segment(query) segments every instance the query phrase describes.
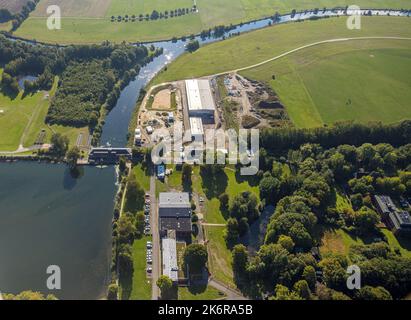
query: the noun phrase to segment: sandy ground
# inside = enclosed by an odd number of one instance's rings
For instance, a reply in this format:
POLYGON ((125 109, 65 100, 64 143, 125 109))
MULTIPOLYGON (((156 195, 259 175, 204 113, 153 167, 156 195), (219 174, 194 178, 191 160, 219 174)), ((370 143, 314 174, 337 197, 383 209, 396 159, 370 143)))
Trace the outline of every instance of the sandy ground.
POLYGON ((171 107, 171 93, 170 89, 165 89, 160 91, 155 95, 154 100, 152 106, 153 109, 164 110, 169 110, 171 107))

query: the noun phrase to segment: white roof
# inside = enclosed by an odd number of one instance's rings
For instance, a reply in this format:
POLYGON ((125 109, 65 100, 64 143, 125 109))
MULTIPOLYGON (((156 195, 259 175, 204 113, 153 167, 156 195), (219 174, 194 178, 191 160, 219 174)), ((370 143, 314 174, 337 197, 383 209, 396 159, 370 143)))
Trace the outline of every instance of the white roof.
POLYGON ((204 131, 203 126, 202 119, 198 117, 190 117, 190 123, 191 135, 204 135, 204 131))
POLYGON ((164 238, 162 241, 162 249, 163 271, 163 275, 165 275, 175 282, 178 281, 178 271, 177 256, 176 239, 164 238))
POLYGON ((187 94, 188 103, 188 107, 190 111, 197 110, 215 110, 215 105, 211 89, 210 82, 207 80, 195 79, 185 81, 187 94))
POLYGON ((191 206, 189 198, 189 194, 186 192, 164 192, 159 194, 159 207, 162 208, 191 208, 191 206))

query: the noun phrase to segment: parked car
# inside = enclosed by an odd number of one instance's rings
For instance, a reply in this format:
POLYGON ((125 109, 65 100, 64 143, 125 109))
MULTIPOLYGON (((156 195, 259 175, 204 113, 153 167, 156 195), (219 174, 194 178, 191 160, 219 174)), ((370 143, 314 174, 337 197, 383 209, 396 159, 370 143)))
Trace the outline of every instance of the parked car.
POLYGON ((152 269, 153 268, 149 267, 146 269, 147 273, 152 273, 152 269))

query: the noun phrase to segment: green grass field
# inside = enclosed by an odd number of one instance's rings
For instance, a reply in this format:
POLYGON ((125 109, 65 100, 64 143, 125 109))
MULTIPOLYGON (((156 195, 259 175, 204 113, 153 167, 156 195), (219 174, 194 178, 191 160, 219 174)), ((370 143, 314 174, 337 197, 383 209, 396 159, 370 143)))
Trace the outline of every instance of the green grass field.
MULTIPOLYGON (((169 39, 175 36, 189 35, 222 24, 226 25, 235 24, 265 17, 272 15, 276 12, 285 13, 289 12, 294 8, 298 10, 351 5, 351 0, 324 0, 320 1, 310 0, 290 0, 286 1, 274 0, 197 0, 198 13, 191 13, 182 17, 163 19, 155 21, 121 22, 110 23, 110 16, 149 14, 154 10, 161 11, 191 7, 194 1, 189 0, 157 0, 153 1, 143 0, 88 0, 84 1, 74 0, 41 0, 36 9, 15 33, 17 36, 52 43, 97 43, 107 40, 115 42, 128 41, 133 42, 169 39), (51 4, 60 5, 63 17, 61 30, 51 31, 46 28, 46 7, 51 4)), ((410 8, 409 0, 358 0, 356 4, 364 8, 410 8)))
MULTIPOLYGON (((363 122, 377 120, 390 123, 411 117, 411 110, 408 105, 411 100, 411 75, 408 71, 411 61, 411 40, 354 40, 323 44, 301 50, 253 69, 242 71, 241 75, 267 83, 275 90, 286 107, 291 120, 299 127, 314 127, 333 123, 339 120, 352 120, 363 122)), ((186 54, 179 58, 153 80, 153 84, 174 80, 202 76, 237 69, 263 61, 304 45, 319 41, 345 37, 390 36, 411 37, 411 22, 410 18, 371 17, 363 19, 363 30, 354 32, 347 30, 345 26, 345 19, 340 18, 291 24, 276 26, 253 32, 226 41, 208 45, 193 54, 186 54)))
POLYGON ((191 54, 187 53, 179 57, 154 79, 153 83, 160 83, 175 80, 209 75, 249 66, 266 60, 307 44, 337 38, 375 36, 392 36, 411 37, 411 19, 404 17, 362 17, 362 29, 353 31, 346 28, 346 18, 335 18, 278 25, 251 32, 216 43, 206 45, 199 50, 191 54))
POLYGON ((123 299, 128 298, 127 300, 151 300, 151 288, 152 290, 151 282, 146 276, 146 242, 152 239, 149 237, 144 237, 141 239, 135 240, 132 247, 133 253, 133 263, 134 269, 131 283, 127 286, 123 286, 121 289, 121 296, 123 299))
POLYGON ((352 120, 360 122, 379 121, 390 123, 411 118, 411 110, 409 106, 411 99, 411 74, 408 70, 411 63, 411 41, 386 40, 356 41, 342 43, 326 44, 319 47, 307 49, 253 70, 242 72, 245 76, 268 83, 279 95, 286 107, 292 121, 299 127, 311 127, 334 123, 340 120, 352 120), (275 74, 275 80, 271 79, 275 74))

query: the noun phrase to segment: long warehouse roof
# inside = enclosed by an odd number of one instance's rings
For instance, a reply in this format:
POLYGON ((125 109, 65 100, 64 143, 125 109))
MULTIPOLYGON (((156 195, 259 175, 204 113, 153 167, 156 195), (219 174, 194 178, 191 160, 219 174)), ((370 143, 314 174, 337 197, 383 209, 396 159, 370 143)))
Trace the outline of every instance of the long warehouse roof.
POLYGON ((164 238, 162 241, 162 247, 163 269, 163 275, 167 276, 174 282, 178 281, 178 267, 177 260, 176 239, 164 238))
POLYGON ((208 80, 194 79, 184 81, 186 84, 187 97, 188 101, 188 107, 190 111, 197 110, 215 110, 215 105, 214 100, 212 94, 210 83, 208 80))

